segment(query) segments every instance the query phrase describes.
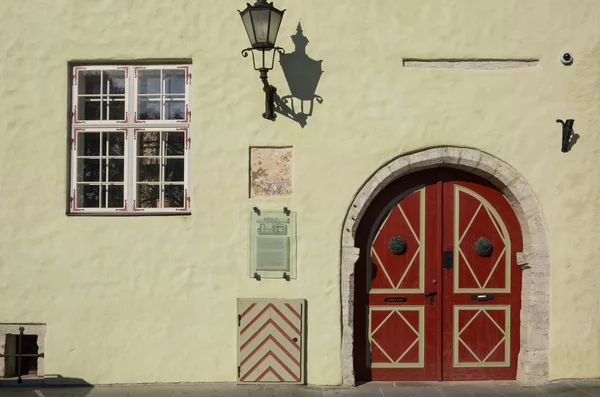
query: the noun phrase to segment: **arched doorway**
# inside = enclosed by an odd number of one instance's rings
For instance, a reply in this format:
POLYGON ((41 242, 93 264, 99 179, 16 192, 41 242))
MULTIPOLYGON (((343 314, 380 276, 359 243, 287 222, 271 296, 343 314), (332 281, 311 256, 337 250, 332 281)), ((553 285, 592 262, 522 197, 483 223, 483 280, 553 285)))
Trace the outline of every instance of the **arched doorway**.
MULTIPOLYGON (((357 375, 362 376, 360 367, 354 365, 362 344, 368 343, 368 335, 355 335, 355 324, 362 320, 355 315, 355 305, 362 303, 355 300, 355 273, 360 269, 360 257, 366 257, 365 246, 361 247, 359 230, 372 204, 377 207, 376 200, 385 189, 400 178, 409 175, 417 176, 418 171, 441 167, 463 170, 482 177, 476 184, 502 193, 514 211, 512 224, 522 231, 522 251, 514 250, 513 260, 520 268, 522 289, 520 316, 520 329, 511 333, 520 336, 512 338, 508 368, 511 372, 487 377, 492 378, 507 378, 516 371, 516 379, 527 384, 538 384, 546 381, 548 372, 548 295, 549 273, 547 238, 542 212, 539 203, 522 177, 507 164, 489 155, 473 149, 444 147, 430 149, 400 157, 381 168, 364 184, 355 197, 348 211, 342 234, 341 283, 342 311, 342 345, 343 385, 354 385, 357 375)), ((440 331, 441 344, 439 351, 443 350, 445 333, 442 327, 440 331)), ((501 323, 502 313, 488 314, 492 318, 501 323)), ((441 361, 450 359, 442 357, 437 370, 440 375, 444 369, 441 361)), ((455 339, 448 346, 452 352, 457 351, 455 339)), ((459 352, 458 364, 468 356, 459 352)), ((455 374, 455 378, 461 378, 460 372, 468 372, 464 369, 455 374)), ((511 312, 510 319, 516 312, 510 303, 511 312)), ((416 321, 420 314, 414 315, 415 319, 406 319, 410 322, 416 321)), ((458 325, 467 315, 462 314, 463 319, 456 320, 458 325)), ((389 297, 403 298, 401 294, 389 297)), ((453 323, 447 327, 453 328, 457 325, 453 323)), ((453 318, 449 313, 445 318, 453 318)), ((446 357, 454 357, 449 352, 446 357)))
POLYGON ((516 263, 516 253, 522 250, 522 238, 518 221, 509 203, 493 185, 484 179, 462 171, 446 168, 434 168, 397 179, 380 192, 370 204, 357 228, 355 240, 361 254, 356 265, 354 297, 354 365, 357 380, 462 380, 515 379, 519 346, 519 318, 521 302, 521 269, 516 263))

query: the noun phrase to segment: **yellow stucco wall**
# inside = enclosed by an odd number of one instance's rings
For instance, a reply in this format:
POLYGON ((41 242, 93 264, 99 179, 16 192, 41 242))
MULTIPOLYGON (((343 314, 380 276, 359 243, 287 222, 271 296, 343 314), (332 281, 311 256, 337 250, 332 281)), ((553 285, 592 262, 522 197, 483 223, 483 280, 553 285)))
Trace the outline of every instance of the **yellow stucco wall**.
MULTIPOLYGON (((600 172, 600 2, 596 0, 478 0, 278 1, 276 6, 287 9, 278 43, 289 50, 299 21, 310 41, 307 51, 313 59, 323 59, 324 73, 317 91, 323 98, 304 129, 281 115, 274 124, 263 119, 263 89, 250 61, 239 55, 248 42, 236 10, 245 7, 245 1, 171 0, 0 0, 0 322, 47 322, 45 373, 85 379, 89 383, 207 381, 234 381, 236 376, 236 298, 307 298, 309 305, 308 384, 337 384, 341 381, 339 264, 341 226, 350 201, 363 182, 381 165, 402 153, 436 145, 469 146, 488 152, 513 166, 528 181, 541 203, 549 230, 551 266, 550 378, 600 377, 600 266, 600 172), (193 66, 192 216, 170 217, 66 217, 69 60, 132 60, 148 58, 192 58, 193 66), (248 211, 255 205, 265 208, 289 207, 298 212, 298 279, 293 281, 265 280, 258 282, 247 277, 248 211), (248 199, 248 146, 294 146, 293 198, 248 199), (476 71, 402 68, 402 58, 540 58, 537 67, 502 71, 476 71), (560 153, 560 128, 555 119, 574 118, 580 141, 569 154, 560 153), (570 68, 560 64, 560 54, 569 50, 576 60, 570 68)), ((289 92, 279 66, 270 75, 280 94, 289 92)))

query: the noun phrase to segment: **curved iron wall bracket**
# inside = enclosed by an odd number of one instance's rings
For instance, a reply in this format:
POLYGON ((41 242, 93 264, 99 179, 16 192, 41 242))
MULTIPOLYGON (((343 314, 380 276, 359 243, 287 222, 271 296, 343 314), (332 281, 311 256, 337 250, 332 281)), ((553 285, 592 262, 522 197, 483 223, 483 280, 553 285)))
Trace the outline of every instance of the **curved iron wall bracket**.
POLYGON ((559 119, 555 121, 562 124, 562 143, 561 150, 564 154, 570 150, 570 145, 574 135, 573 127, 574 121, 573 119, 567 119, 565 122, 559 119))
POLYGON ((276 87, 269 84, 268 79, 268 71, 273 68, 275 55, 277 52, 281 55, 285 54, 285 50, 281 46, 268 49, 256 49, 260 52, 258 60, 256 59, 253 48, 247 48, 242 51, 242 57, 248 57, 248 53, 252 53, 253 65, 255 70, 259 71, 261 80, 263 83, 263 90, 265 93, 265 111, 262 116, 266 119, 273 121, 276 119, 275 108, 275 95, 277 91, 276 87), (273 51, 271 59, 266 59, 266 52, 273 51), (257 68, 257 61, 259 66, 257 68))
POLYGON ((263 83, 264 87, 263 89, 265 93, 265 112, 262 116, 266 119, 273 121, 275 121, 276 117, 274 110, 274 96, 277 90, 276 87, 269 84, 267 75, 268 69, 264 68, 260 68, 260 78, 263 83))

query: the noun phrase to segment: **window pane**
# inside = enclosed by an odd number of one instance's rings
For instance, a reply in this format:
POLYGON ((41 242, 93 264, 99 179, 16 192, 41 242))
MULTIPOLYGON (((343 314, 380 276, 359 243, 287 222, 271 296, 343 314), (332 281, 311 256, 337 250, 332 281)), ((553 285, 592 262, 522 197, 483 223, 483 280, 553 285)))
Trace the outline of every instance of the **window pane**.
POLYGON ((184 207, 184 189, 183 185, 167 185, 164 189, 164 207, 184 207))
POLYGON ((160 120, 160 97, 139 97, 138 102, 138 120, 160 120))
POLYGON ((163 132, 165 137, 166 151, 166 155, 169 156, 180 155, 184 155, 185 145, 185 133, 180 131, 175 132, 171 131, 163 132))
POLYGON ((143 158, 138 160, 138 169, 137 182, 159 182, 160 178, 160 160, 158 159, 143 158))
POLYGON ((254 33, 254 29, 252 24, 251 13, 247 12, 241 15, 244 26, 247 33, 250 41, 253 46, 256 42, 256 41, 254 33))
POLYGON ((124 159, 102 159, 102 181, 113 182, 124 182, 124 159), (108 180, 107 177, 107 172, 108 174, 108 180))
POLYGON ((103 186, 101 200, 102 207, 113 208, 124 208, 124 185, 112 185, 110 186, 103 186))
POLYGON ((163 76, 165 84, 165 94, 175 94, 179 93, 184 94, 185 92, 185 78, 186 80, 185 70, 181 69, 175 70, 163 70, 163 76))
POLYGON ((77 141, 77 156, 100 156, 100 133, 96 132, 90 133, 82 132, 78 132, 77 141))
POLYGON ((262 43, 267 42, 268 37, 267 36, 268 29, 269 23, 268 25, 270 10, 266 9, 260 9, 251 11, 256 37, 257 42, 262 43))
POLYGON ((125 120, 125 105, 124 98, 118 98, 110 97, 105 99, 105 113, 104 111, 105 118, 108 116, 107 120, 125 120))
POLYGON ((100 196, 99 194, 100 190, 98 185, 78 184, 77 189, 77 197, 76 204, 78 208, 98 208, 100 201, 100 196))
POLYGON ((100 111, 101 101, 100 97, 79 97, 78 104, 78 114, 77 120, 100 120, 101 116, 100 111))
POLYGON ((101 78, 100 71, 89 71, 79 70, 78 73, 78 82, 77 80, 78 92, 80 94, 100 94, 101 84, 101 78))
POLYGON ((169 158, 165 160, 165 169, 164 182, 184 182, 184 159, 175 159, 169 158))
POLYGON ((161 87, 160 70, 138 70, 138 94, 161 94, 161 87))
POLYGON ((103 134, 103 148, 109 148, 104 150, 104 154, 108 153, 109 156, 124 156, 125 152, 125 148, 124 133, 120 131, 118 132, 107 132, 103 134))
POLYGON ((166 101, 165 106, 165 119, 178 120, 185 119, 185 102, 182 100, 172 100, 176 98, 166 97, 165 100, 166 101))
POLYGON ((125 94, 125 70, 120 70, 116 71, 103 71, 103 93, 108 94, 125 94))
POLYGON ((279 28, 281 23, 282 15, 275 12, 271 12, 271 17, 269 31, 269 36, 268 41, 271 43, 275 43, 279 28))
POLYGON ((156 156, 160 155, 160 133, 156 131, 143 131, 138 134, 137 138, 138 142, 138 156, 156 156))
POLYGON ((77 181, 84 182, 100 182, 100 159, 78 159, 77 172, 77 181))
POLYGON ((156 185, 138 184, 137 187, 136 208, 156 208, 160 207, 160 188, 156 185))

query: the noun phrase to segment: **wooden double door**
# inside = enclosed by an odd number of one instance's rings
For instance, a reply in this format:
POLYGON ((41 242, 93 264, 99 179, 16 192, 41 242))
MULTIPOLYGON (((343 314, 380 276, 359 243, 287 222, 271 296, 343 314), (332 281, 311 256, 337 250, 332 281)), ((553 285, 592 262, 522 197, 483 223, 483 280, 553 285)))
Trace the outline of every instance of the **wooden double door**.
POLYGON ((517 219, 507 199, 491 184, 470 174, 450 169, 437 169, 411 175, 394 183, 378 195, 365 214, 356 234, 362 253, 355 275, 355 367, 358 380, 460 380, 515 379, 520 340, 521 270, 516 263, 516 252, 521 251, 522 239, 517 219))

